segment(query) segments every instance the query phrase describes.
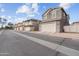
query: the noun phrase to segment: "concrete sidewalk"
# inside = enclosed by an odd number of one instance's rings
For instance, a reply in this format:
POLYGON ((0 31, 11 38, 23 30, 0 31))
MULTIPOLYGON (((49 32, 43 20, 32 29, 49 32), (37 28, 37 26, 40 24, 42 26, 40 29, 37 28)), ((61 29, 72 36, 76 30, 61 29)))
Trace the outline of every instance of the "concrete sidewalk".
POLYGON ((35 32, 30 32, 32 33, 41 34, 54 36, 58 37, 69 38, 75 39, 79 39, 79 33, 55 33, 47 32, 43 32, 33 31, 35 32))

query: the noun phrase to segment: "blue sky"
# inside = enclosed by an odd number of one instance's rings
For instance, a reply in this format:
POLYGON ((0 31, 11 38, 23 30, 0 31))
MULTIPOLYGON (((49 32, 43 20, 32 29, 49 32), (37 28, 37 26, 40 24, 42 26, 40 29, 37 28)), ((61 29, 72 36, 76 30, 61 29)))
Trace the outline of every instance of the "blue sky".
POLYGON ((13 22, 14 23, 21 22, 30 18, 34 18, 40 20, 42 20, 42 15, 47 9, 52 8, 59 7, 63 7, 68 14, 69 14, 70 18, 70 23, 77 21, 79 21, 79 4, 77 3, 3 3, 1 4, 0 5, 0 16, 4 18, 7 18, 8 20, 8 22, 13 22))

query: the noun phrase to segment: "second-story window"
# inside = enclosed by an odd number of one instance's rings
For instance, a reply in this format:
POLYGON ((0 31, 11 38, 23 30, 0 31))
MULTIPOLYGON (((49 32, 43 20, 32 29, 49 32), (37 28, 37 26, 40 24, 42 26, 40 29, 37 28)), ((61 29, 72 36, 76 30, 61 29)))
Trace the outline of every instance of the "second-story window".
POLYGON ((43 18, 45 21, 47 19, 47 15, 44 15, 43 18))
POLYGON ((51 13, 51 18, 53 18, 51 19, 56 18, 56 11, 54 9, 51 13))

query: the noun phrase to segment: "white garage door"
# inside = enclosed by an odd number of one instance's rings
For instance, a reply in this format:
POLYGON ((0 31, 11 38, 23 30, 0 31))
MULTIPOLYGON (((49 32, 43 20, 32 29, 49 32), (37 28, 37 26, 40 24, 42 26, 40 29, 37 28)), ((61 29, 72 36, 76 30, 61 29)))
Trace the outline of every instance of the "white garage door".
POLYGON ((56 22, 52 22, 48 23, 45 23, 41 24, 40 29, 41 31, 46 32, 54 32, 52 33, 56 32, 56 22))
POLYGON ((22 29, 24 28, 20 27, 20 31, 22 31, 22 29))
POLYGON ((25 27, 25 31, 30 31, 30 27, 25 27))

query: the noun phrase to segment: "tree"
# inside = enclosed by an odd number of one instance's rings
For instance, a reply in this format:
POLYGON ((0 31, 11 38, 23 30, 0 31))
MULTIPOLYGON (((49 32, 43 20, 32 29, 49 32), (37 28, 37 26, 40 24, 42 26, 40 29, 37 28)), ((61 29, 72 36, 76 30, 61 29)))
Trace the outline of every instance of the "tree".
POLYGON ((3 26, 6 24, 7 20, 8 19, 2 18, 0 18, 1 29, 2 28, 3 30, 3 26))
POLYGON ((13 23, 9 22, 8 25, 8 29, 13 29, 14 27, 13 28, 13 23))

